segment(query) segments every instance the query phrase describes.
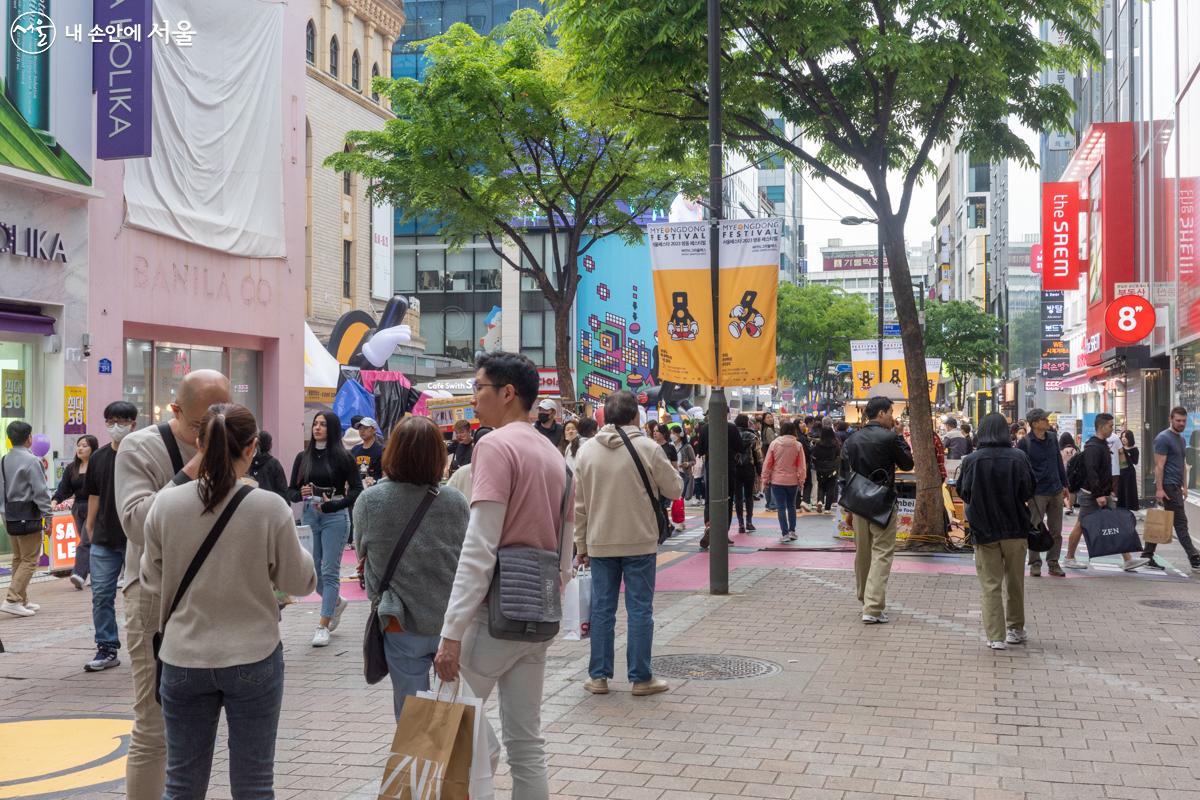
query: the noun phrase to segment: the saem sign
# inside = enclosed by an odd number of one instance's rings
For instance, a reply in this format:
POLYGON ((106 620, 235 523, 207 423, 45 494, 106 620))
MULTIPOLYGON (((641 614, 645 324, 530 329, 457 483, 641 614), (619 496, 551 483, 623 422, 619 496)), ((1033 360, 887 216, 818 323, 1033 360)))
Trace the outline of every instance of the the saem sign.
POLYGON ((1079 283, 1079 204, 1078 183, 1074 182, 1043 183, 1042 190, 1042 290, 1077 290, 1079 283))

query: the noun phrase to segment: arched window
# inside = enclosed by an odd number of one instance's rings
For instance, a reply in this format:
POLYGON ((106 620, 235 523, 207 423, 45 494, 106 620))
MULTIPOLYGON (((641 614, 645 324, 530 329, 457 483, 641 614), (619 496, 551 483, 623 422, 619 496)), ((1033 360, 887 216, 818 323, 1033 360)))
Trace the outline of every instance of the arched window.
POLYGON ((371 75, 372 79, 372 90, 371 94, 373 102, 379 102, 380 98, 378 92, 374 91, 374 80, 380 76, 379 65, 375 63, 372 67, 372 71, 371 75))
POLYGON ((357 91, 361 91, 361 62, 358 50, 352 53, 351 70, 351 86, 357 91))
POLYGON ((313 20, 309 20, 306 26, 306 59, 309 64, 315 64, 316 30, 313 20))
POLYGON ((340 53, 338 40, 336 35, 331 38, 329 48, 329 74, 334 77, 338 77, 338 69, 340 53))

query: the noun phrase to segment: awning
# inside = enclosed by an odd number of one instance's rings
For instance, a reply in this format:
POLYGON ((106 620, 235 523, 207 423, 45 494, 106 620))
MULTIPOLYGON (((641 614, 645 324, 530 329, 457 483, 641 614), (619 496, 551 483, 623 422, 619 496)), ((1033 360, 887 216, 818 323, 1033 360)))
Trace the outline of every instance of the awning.
POLYGON ((29 333, 43 335, 53 335, 55 321, 53 317, 34 312, 29 312, 14 310, 0 310, 0 331, 5 331, 19 333, 29 333))
POLYGON ((1086 371, 1076 375, 1065 377, 1060 384, 1060 389, 1070 389, 1074 387, 1084 385, 1089 383, 1091 379, 1086 371))

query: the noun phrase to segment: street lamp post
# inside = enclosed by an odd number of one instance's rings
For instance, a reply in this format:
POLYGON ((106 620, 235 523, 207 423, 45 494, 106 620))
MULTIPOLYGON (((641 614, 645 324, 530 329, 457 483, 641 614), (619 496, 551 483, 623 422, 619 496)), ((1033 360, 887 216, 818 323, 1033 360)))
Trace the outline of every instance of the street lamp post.
POLYGON ((877 228, 877 362, 878 376, 876 386, 881 385, 883 381, 883 349, 884 327, 884 249, 882 231, 877 219, 866 218, 853 216, 848 216, 841 219, 841 224, 849 226, 855 226, 863 224, 875 224, 877 228))

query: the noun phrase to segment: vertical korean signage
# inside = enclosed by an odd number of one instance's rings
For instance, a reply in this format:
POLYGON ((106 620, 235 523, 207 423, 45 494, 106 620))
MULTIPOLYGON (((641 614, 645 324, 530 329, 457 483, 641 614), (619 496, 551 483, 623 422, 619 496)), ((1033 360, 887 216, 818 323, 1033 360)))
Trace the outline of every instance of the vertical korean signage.
MULTIPOLYGON (((879 368, 878 343, 875 339, 851 340, 851 369, 853 380, 853 398, 868 399, 879 380, 877 373, 879 368)), ((896 338, 884 338, 883 343, 883 382, 897 387, 901 397, 910 397, 902 341, 896 338)), ((926 380, 931 402, 935 402, 938 382, 941 374, 942 359, 926 358, 926 380)))
POLYGON ((1078 184, 1074 182, 1057 182, 1042 184, 1042 289, 1047 291, 1077 290, 1079 286, 1080 267, 1079 198, 1078 184))
POLYGON ((1045 379, 1062 379, 1071 369, 1070 348, 1064 337, 1064 293, 1060 291, 1043 291, 1041 301, 1041 355, 1040 374, 1045 379))
POLYGON ((393 250, 392 241, 394 220, 393 207, 388 203, 372 205, 371 285, 371 297, 378 300, 390 300, 393 295, 393 250))
POLYGON ((85 386, 64 386, 64 434, 71 435, 80 435, 86 433, 86 418, 87 390, 85 386))
POLYGON ((782 222, 781 218, 742 220, 722 220, 720 224, 718 251, 720 271, 720 317, 713 321, 709 248, 709 222, 651 224, 647 226, 659 330, 659 379, 684 384, 747 386, 776 382, 776 325, 779 257, 782 222), (720 335, 720 366, 714 363, 714 337, 720 335))
POLYGON ((0 374, 0 417, 9 418, 23 418, 27 415, 25 402, 26 394, 26 374, 24 370, 3 370, 0 374))
POLYGON ((93 39, 93 78, 97 99, 97 131, 96 158, 104 160, 150 157, 152 148, 152 31, 154 27, 152 0, 95 0, 93 12, 94 25, 105 35, 93 39))

